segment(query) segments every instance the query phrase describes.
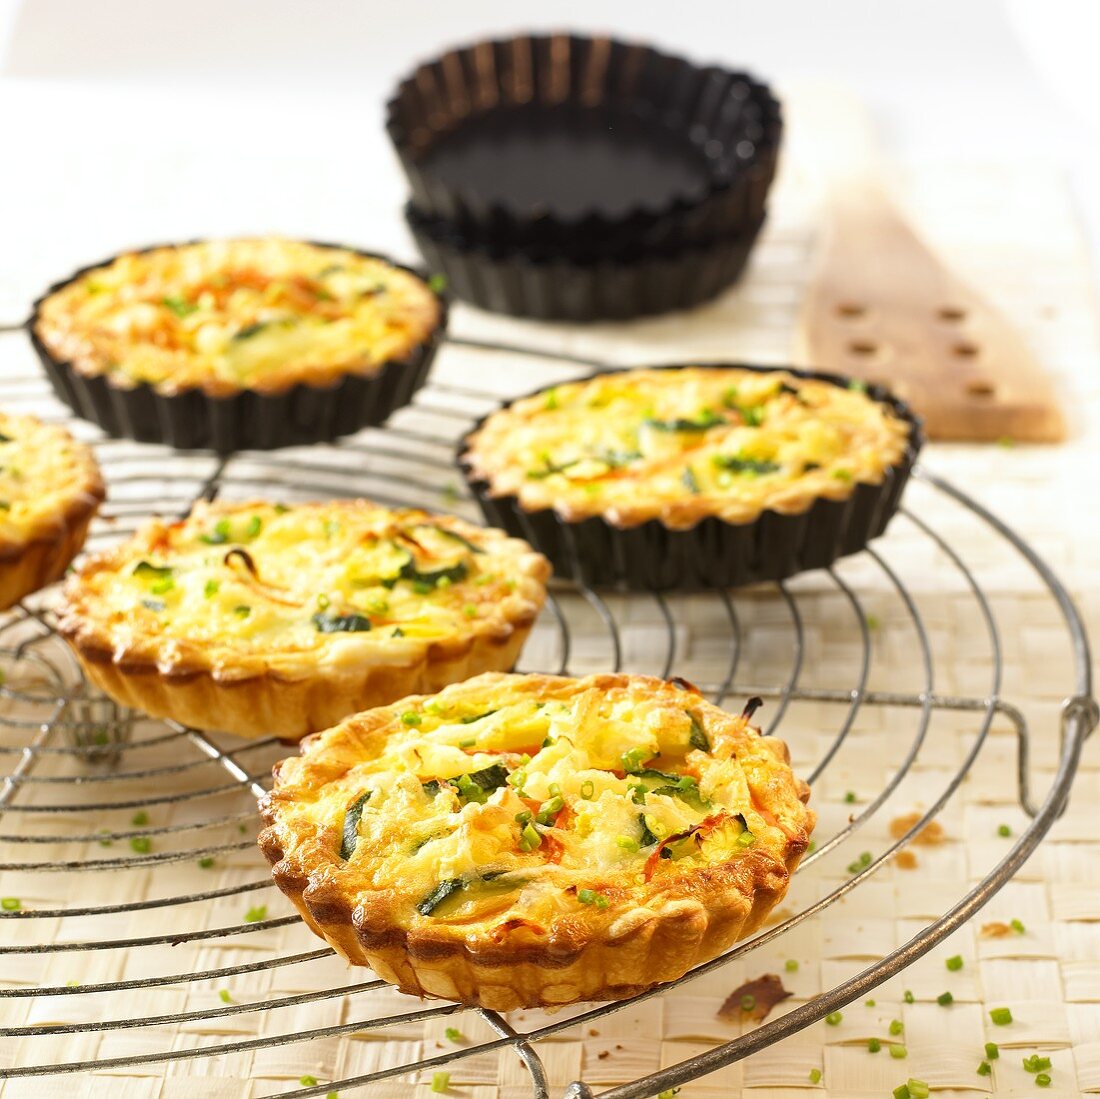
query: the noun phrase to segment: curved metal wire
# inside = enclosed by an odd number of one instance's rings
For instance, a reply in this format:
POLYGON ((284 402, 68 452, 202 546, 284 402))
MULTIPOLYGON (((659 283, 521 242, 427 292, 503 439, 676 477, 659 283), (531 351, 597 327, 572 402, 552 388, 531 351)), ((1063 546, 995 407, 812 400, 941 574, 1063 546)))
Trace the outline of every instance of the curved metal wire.
MULTIPOLYGON (((1019 868, 1063 807, 1083 741, 1096 723, 1087 637, 1071 600, 1047 565, 1003 523, 962 492, 920 468, 916 474, 934 494, 988 527, 1030 567, 1062 613, 1074 652, 1074 687, 1063 711, 1063 746, 1057 774, 1040 806, 1031 805, 1027 771, 1028 730, 1021 714, 1000 696, 1003 669, 994 610, 964 558, 927 519, 908 511, 904 521, 941 553, 969 591, 989 637, 990 688, 982 697, 937 694, 933 646, 916 600, 888 556, 889 540, 864 554, 903 610, 917 643, 920 687, 903 692, 871 689, 872 637, 859 593, 840 568, 827 570, 827 584, 856 620, 861 647, 850 687, 806 686, 805 616, 797 584, 775 586, 790 637, 790 664, 774 682, 740 683, 741 656, 752 648, 739 595, 716 591, 728 631, 729 654, 714 683, 697 684, 720 703, 734 693, 758 694, 776 702, 767 731, 776 731, 792 706, 804 702, 835 704, 841 713, 834 733, 808 775, 814 783, 835 763, 864 707, 903 707, 915 715, 913 736, 885 785, 803 862, 804 868, 827 856, 877 813, 904 780, 924 747, 933 713, 944 709, 975 715, 975 733, 959 766, 947 775, 921 818, 865 865, 794 914, 673 984, 687 984, 777 939, 847 895, 907 845, 955 794, 981 750, 995 714, 1011 718, 1020 744, 1020 800, 1036 817, 1005 858, 940 919, 932 921, 907 943, 794 1011, 707 1052, 605 1093, 615 1099, 643 1099, 749 1055, 855 999, 920 956, 972 915, 1019 868)), ((267 770, 242 766, 241 757, 260 764, 286 751, 273 737, 227 750, 207 734, 177 726, 120 730, 119 741, 106 745, 59 740, 86 731, 87 722, 66 712, 83 683, 44 654, 53 641, 51 616, 32 607, 18 610, 0 626, 0 661, 39 661, 43 678, 36 694, 6 680, 0 700, 22 708, 0 724, 32 735, 29 744, 0 744, 0 758, 15 763, 0 787, 0 814, 19 813, 20 830, 8 827, 0 842, 31 845, 57 842, 56 835, 26 829, 66 814, 183 807, 194 819, 145 823, 67 836, 73 843, 125 843, 135 849, 92 858, 4 862, 0 869, 33 872, 140 871, 249 850, 253 840, 233 830, 256 820, 254 797, 264 792, 267 770), (92 788, 120 796, 83 804, 21 800, 24 793, 92 788), (213 833, 210 844, 152 851, 144 843, 205 831, 213 833), (181 754, 169 763, 122 765, 131 753, 170 745, 181 754), (155 783, 151 796, 129 796, 127 783, 155 783), (231 806, 203 813, 208 798, 229 799, 231 806), (36 775, 46 764, 68 770, 36 775), (210 780, 211 767, 229 781, 210 780)), ((419 395, 411 415, 447 425, 448 435, 399 422, 304 457, 289 453, 217 458, 201 453, 177 454, 106 440, 98 448, 110 483, 118 493, 90 544, 117 540, 153 511, 182 515, 197 498, 211 498, 227 487, 237 497, 253 492, 346 496, 368 493, 383 503, 408 504, 407 491, 443 502, 444 477, 452 478, 453 439, 473 417, 498 398, 472 387, 435 383, 419 395), (335 464, 339 458, 359 458, 370 467, 335 464)), ((539 630, 550 629, 559 674, 576 668, 575 612, 587 605, 607 635, 605 667, 621 668, 624 658, 620 599, 655 600, 664 645, 645 656, 663 674, 689 671, 677 636, 678 604, 665 595, 605 598, 597 591, 556 584, 539 630)), ((537 1043, 668 991, 666 985, 623 1003, 598 1006, 521 1031, 492 1011, 477 1012, 496 1036, 418 1060, 285 1093, 303 1097, 348 1089, 508 1047, 527 1065, 534 1099, 550 1094, 537 1043)), ((4 1066, 0 1080, 192 1060, 440 1018, 466 1009, 437 1003, 407 1013, 322 1027, 102 1059, 4 1066)), ((164 1015, 105 1017, 88 1021, 0 1027, 0 1036, 78 1035, 273 1011, 345 997, 354 1013, 354 996, 385 986, 374 980, 346 985, 296 983, 294 991, 164 1015)), ((170 933, 1 945, 0 955, 46 955, 63 952, 162 951, 167 970, 171 944, 226 941, 299 923, 297 916, 268 916, 262 905, 242 923, 180 927, 170 933)), ((284 955, 264 955, 239 965, 161 973, 70 988, 55 986, 0 988, 0 999, 99 995, 212 981, 321 962, 333 953, 323 948, 284 955)), ((164 909, 199 916, 207 902, 251 897, 272 886, 266 875, 246 874, 241 880, 194 892, 0 913, 12 926, 164 909)), ((469 349, 503 351, 571 363, 566 355, 455 340, 469 349)), ((569 1089, 578 1098, 592 1091, 579 1081, 569 1089)), ((576 366, 606 365, 577 358, 576 366)))

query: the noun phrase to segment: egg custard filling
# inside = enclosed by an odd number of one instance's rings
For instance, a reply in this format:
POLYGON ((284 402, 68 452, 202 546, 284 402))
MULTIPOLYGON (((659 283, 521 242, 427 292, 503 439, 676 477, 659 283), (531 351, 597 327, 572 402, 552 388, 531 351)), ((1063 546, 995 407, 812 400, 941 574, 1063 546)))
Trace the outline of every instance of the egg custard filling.
POLYGON ((426 283, 411 272, 380 259, 343 248, 275 238, 199 242, 125 254, 66 283, 43 300, 38 309, 36 331, 51 355, 86 375, 105 375, 124 388, 145 382, 167 393, 198 387, 214 397, 243 389, 278 392, 298 383, 327 384, 347 373, 371 374, 387 361, 401 359, 430 337, 442 319, 440 301, 426 283))
MULTIPOLYGON (((313 699, 332 720, 414 689, 441 686, 464 673, 510 666, 543 601, 548 565, 522 541, 448 517, 410 509, 392 510, 361 500, 285 506, 268 502, 198 504, 185 521, 154 521, 127 542, 88 562, 67 586, 60 624, 94 677, 109 664, 136 689, 142 666, 151 664, 184 689, 189 675, 203 669, 224 686, 267 675, 277 684, 312 680, 331 689, 329 700, 313 699)), ((208 714, 212 727, 246 732, 225 719, 234 715, 235 703, 228 696, 221 699, 221 714, 208 714)), ((307 720, 290 706, 279 712, 277 730, 285 733, 284 721, 307 720)), ((248 732, 265 719, 257 709, 254 719, 242 718, 248 732)), ((117 683, 111 677, 101 684, 110 694, 117 683)))
POLYGON ((879 484, 905 453, 911 425, 855 383, 847 387, 785 371, 697 366, 620 371, 561 385, 517 401, 489 417, 471 437, 465 458, 473 476, 488 482, 490 496, 516 496, 527 512, 552 508, 571 522, 598 514, 619 527, 658 518, 671 528, 687 528, 712 515, 734 523, 752 521, 766 508, 789 514, 805 510, 817 498, 842 499, 861 482, 879 484))
POLYGON ((577 977, 574 996, 513 988, 511 1002, 538 1003, 616 995, 611 987, 636 988, 667 978, 668 969, 716 950, 756 926, 779 897, 807 844, 814 817, 804 804, 809 790, 790 773, 785 746, 749 725, 757 699, 736 717, 706 702, 690 685, 637 676, 599 675, 585 679, 487 674, 429 697, 415 697, 358 716, 305 742, 302 757, 279 764, 275 789, 263 803, 268 824, 260 845, 276 865, 275 876, 322 935, 338 893, 359 939, 337 932, 328 938, 352 960, 366 961, 405 989, 472 1001, 462 977, 452 972, 448 989, 429 963, 446 954, 446 941, 475 961, 499 966, 510 955, 540 964, 540 950, 559 955, 553 965, 580 960, 587 946, 636 934, 644 923, 692 908, 694 950, 673 951, 649 971, 617 973, 602 990, 577 977), (388 951, 397 938, 403 943, 404 960, 388 951))
POLYGON ((80 549, 92 517, 106 493, 91 449, 75 441, 63 428, 43 423, 33 417, 0 412, 0 610, 5 608, 35 589, 58 578, 80 549))

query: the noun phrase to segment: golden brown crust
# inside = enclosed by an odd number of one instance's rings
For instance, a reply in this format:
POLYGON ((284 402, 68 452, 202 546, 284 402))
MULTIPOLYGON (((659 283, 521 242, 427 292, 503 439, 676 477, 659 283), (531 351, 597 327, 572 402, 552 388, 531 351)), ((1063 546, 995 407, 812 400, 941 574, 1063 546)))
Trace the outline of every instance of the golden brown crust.
POLYGON ((6 508, 0 518, 0 610, 6 610, 26 596, 59 579, 82 548, 92 519, 106 495, 99 468, 90 449, 72 439, 68 432, 26 416, 12 416, 0 413, 0 431, 11 447, 29 447, 43 476, 40 484, 36 473, 23 476, 20 488, 26 498, 17 503, 5 499, 6 508))
POLYGON ((804 513, 817 499, 848 500, 860 483, 882 484, 888 470, 903 461, 912 425, 863 391, 781 370, 759 371, 725 365, 625 370, 561 385, 515 401, 489 416, 467 440, 462 462, 472 481, 484 482, 489 497, 514 497, 527 513, 552 509, 570 524, 594 517, 623 530, 655 519, 671 530, 687 530, 711 516, 732 524, 752 523, 768 510, 787 516, 804 513))
MULTIPOLYGON (((380 705, 410 693, 437 691, 447 684, 487 670, 508 670, 513 666, 542 605, 550 565, 522 541, 451 518, 412 510, 392 512, 364 500, 283 509, 261 502, 197 506, 188 519, 172 525, 154 522, 125 543, 89 560, 65 587, 57 628, 73 647, 88 677, 110 697, 153 716, 250 737, 268 735, 294 739, 330 725, 361 708, 380 705), (453 531, 478 549, 479 580, 491 579, 490 566, 509 570, 507 584, 452 585, 446 594, 454 599, 483 598, 474 617, 455 616, 429 636, 390 636, 400 631, 375 628, 363 633, 324 632, 310 624, 314 603, 291 606, 285 634, 257 642, 219 631, 218 616, 226 599, 232 604, 225 560, 249 556, 239 546, 202 547, 221 579, 211 583, 220 590, 208 601, 202 600, 202 574, 194 583, 200 593, 150 612, 135 605, 125 589, 139 584, 134 569, 151 560, 170 570, 195 543, 195 530, 261 516, 293 524, 278 537, 293 541, 297 550, 312 554, 307 534, 295 538, 294 517, 306 514, 314 530, 325 516, 336 516, 350 528, 361 516, 371 523, 407 525, 430 521, 431 528, 453 531)), ((306 574, 298 578, 313 598, 324 583, 306 574)), ((412 608, 443 598, 443 593, 407 597, 412 608)), ((260 605, 267 589, 254 586, 249 597, 260 605)), ((282 606, 280 591, 272 593, 275 607, 282 606)), ((256 542, 250 548, 266 564, 256 542)))
POLYGON ((306 808, 322 803, 328 790, 343 787, 352 768, 375 749, 399 710, 421 709, 427 700, 415 697, 357 717, 303 742, 302 755, 277 765, 275 787, 260 803, 266 827, 258 840, 281 890, 291 899, 309 927, 353 964, 366 965, 405 992, 500 1010, 622 998, 675 978, 728 949, 736 940, 754 932, 785 893, 792 874, 808 845, 815 815, 805 807, 809 788, 790 773, 783 742, 760 737, 742 721, 669 683, 643 676, 603 675, 574 680, 538 675, 520 677, 489 674, 447 690, 438 699, 475 708, 498 699, 518 681, 531 697, 559 699, 581 691, 625 692, 680 703, 686 696, 704 729, 713 737, 735 736, 768 762, 750 781, 759 837, 754 846, 722 861, 701 865, 659 861, 651 879, 633 871, 607 872, 600 880, 602 907, 576 904, 577 884, 591 879, 593 870, 553 870, 558 883, 570 882, 556 901, 538 895, 480 919, 438 919, 410 912, 401 895, 407 878, 391 887, 370 878, 339 854, 341 822, 320 820, 306 808))

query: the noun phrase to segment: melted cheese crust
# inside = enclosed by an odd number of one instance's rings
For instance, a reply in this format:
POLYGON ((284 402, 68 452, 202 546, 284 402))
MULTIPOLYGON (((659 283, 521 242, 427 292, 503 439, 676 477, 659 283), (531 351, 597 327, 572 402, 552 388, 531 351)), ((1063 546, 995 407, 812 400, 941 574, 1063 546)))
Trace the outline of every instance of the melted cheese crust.
POLYGON ((264 502, 198 504, 185 520, 173 523, 154 521, 127 542, 87 562, 67 586, 62 618, 66 632, 87 635, 118 662, 153 659, 161 670, 200 666, 237 678, 273 670, 290 678, 367 663, 412 664, 441 644, 482 634, 508 634, 514 621, 533 618, 544 599, 548 564, 522 541, 448 517, 410 509, 396 511, 360 500, 285 506, 264 502))
POLYGON ((386 361, 401 359, 430 336, 442 318, 439 300, 421 279, 380 259, 344 249, 282 239, 207 241, 126 254, 84 273, 49 296, 39 305, 36 332, 51 354, 86 375, 105 375, 124 387, 147 382, 166 394, 197 387, 216 397, 247 388, 275 393, 298 383, 329 384, 346 373, 371 374, 386 361))
POLYGON ((432 924, 466 928, 534 921, 541 929, 581 913, 624 914, 660 894, 690 893, 692 878, 770 854, 781 867, 805 849, 815 816, 802 804, 809 791, 791 775, 785 746, 702 699, 694 690, 648 677, 604 675, 581 679, 489 673, 430 696, 417 696, 361 715, 304 743, 304 756, 280 763, 265 814, 289 860, 336 884, 354 908, 384 894, 386 918, 405 930, 432 924))
POLYGON ((86 517, 104 497, 103 483, 91 449, 77 442, 62 428, 44 424, 33 417, 0 413, 0 550, 17 551, 35 540, 58 537, 62 526, 86 517))
POLYGON ((671 528, 688 528, 710 515, 735 523, 752 521, 766 508, 789 514, 803 511, 817 498, 844 499, 860 481, 878 485, 905 453, 911 426, 886 405, 868 397, 863 388, 847 388, 781 371, 759 372, 727 367, 687 367, 670 369, 622 371, 556 387, 517 401, 489 417, 470 439, 466 459, 474 476, 488 482, 492 496, 515 495, 528 512, 552 508, 571 522, 598 515, 623 528, 657 517, 671 528))

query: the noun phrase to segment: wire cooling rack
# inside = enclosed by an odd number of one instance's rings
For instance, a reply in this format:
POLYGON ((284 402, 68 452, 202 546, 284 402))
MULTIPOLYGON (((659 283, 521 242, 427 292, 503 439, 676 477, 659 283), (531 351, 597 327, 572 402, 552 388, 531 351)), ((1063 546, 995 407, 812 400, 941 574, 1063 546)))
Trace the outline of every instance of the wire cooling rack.
MULTIPOLYGON (((738 593, 622 595, 556 582, 521 662, 521 670, 576 674, 613 669, 686 676, 720 704, 756 694, 768 701, 766 732, 782 732, 815 796, 839 781, 865 785, 840 815, 823 811, 814 847, 797 874, 786 904, 759 934, 680 980, 624 1003, 509 1015, 402 997, 365 972, 340 971, 329 948, 309 937, 274 888, 255 846, 255 800, 267 787, 272 762, 293 750, 271 738, 248 742, 142 718, 93 693, 54 630, 49 591, 30 598, 0 621, 0 892, 21 896, 0 909, 0 1010, 33 1000, 33 1012, 0 1014, 0 1081, 51 1084, 25 1094, 57 1094, 73 1074, 124 1073, 234 1074, 234 1056, 250 1054, 279 1095, 371 1094, 386 1083, 405 1083, 500 1052, 519 1054, 526 1093, 543 1098, 555 1085, 543 1066, 548 1043, 576 1034, 594 1035, 611 1015, 716 982, 732 992, 737 968, 774 951, 898 857, 970 780, 996 721, 1015 734, 1019 803, 1031 821, 977 884, 961 883, 940 912, 901 945, 765 1023, 602 1093, 617 1099, 640 1099, 701 1077, 777 1042, 844 1006, 904 969, 964 923, 1003 886, 1033 851, 1065 805, 1083 744, 1097 721, 1086 632, 1066 590, 1036 552, 970 496, 921 467, 890 533, 865 552, 822 573, 738 593), (1065 656, 1065 696, 1042 720, 1060 724, 1060 749, 1048 765, 1044 790, 1033 791, 1029 721, 1006 690, 996 599, 980 578, 1024 573, 1056 619, 1065 656), (295 1078, 293 1051, 363 1035, 392 1039, 370 1069, 295 1078), (921 611, 928 592, 951 589, 958 595, 957 646, 945 652, 942 629, 921 611), (884 684, 875 679, 881 620, 903 651, 884 684), (460 1046, 407 1040, 444 1018, 471 1036, 460 1046), (864 778, 863 753, 887 736, 890 765, 883 781, 864 778), (945 666, 965 652, 972 690, 944 692, 945 666), (881 823, 915 785, 922 808, 890 832, 881 823), (960 734, 954 751, 938 759, 932 729, 946 714, 960 734), (859 835, 883 837, 874 851, 853 856, 859 835)), ((452 384, 441 371, 387 426, 326 447, 221 458, 99 438, 91 426, 72 420, 75 433, 94 442, 110 495, 88 543, 96 550, 126 535, 151 514, 185 514, 197 498, 265 496, 288 500, 365 495, 387 504, 428 506, 476 517, 451 465, 456 439, 501 397, 530 388, 530 351, 452 340, 467 365, 452 384)), ((64 420, 40 376, 28 372, 0 382, 3 406, 64 420)), ((552 382, 601 364, 567 356, 545 355, 552 382)), ((567 1093, 583 1099, 610 1076, 580 1072, 567 1093)))

